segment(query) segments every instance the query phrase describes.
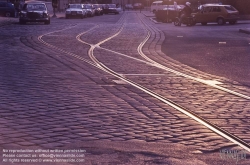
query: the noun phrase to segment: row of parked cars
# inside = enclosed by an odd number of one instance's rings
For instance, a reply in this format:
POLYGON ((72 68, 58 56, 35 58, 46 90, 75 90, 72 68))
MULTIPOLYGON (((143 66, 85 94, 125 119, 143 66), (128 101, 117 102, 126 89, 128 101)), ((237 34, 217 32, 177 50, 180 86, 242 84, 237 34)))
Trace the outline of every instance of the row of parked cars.
POLYGON ((115 14, 119 14, 119 11, 120 13, 122 9, 118 6, 114 4, 69 4, 68 7, 65 12, 65 17, 66 19, 74 17, 84 18, 85 17, 92 17, 96 15, 100 15, 112 13, 115 14))
POLYGON ((136 3, 134 4, 127 4, 125 5, 125 9, 143 9, 144 7, 142 3, 136 3))
MULTIPOLYGON (((239 12, 237 9, 230 5, 214 4, 203 4, 198 7, 198 9, 194 10, 192 14, 192 15, 195 19, 196 24, 197 23, 201 23, 203 25, 207 25, 207 23, 217 23, 220 25, 222 25, 228 22, 230 24, 236 24, 236 23, 239 18, 239 12)), ((160 8, 160 5, 157 0, 157 3, 155 2, 152 4, 151 11, 155 13, 157 18, 158 18, 164 22, 167 21, 169 22, 173 22, 178 15, 178 12, 182 10, 184 6, 182 5, 162 5, 162 8, 160 8)))
MULTIPOLYGON (((0 14, 7 17, 13 17, 16 15, 20 16, 19 17, 19 23, 22 24, 26 24, 26 22, 43 22, 46 24, 50 24, 50 15, 49 15, 47 7, 45 3, 40 1, 33 1, 25 3, 20 11, 16 11, 13 4, 8 2, 0 2, 0 14)), ((65 18, 78 17, 82 18, 87 17, 91 17, 95 15, 100 15, 112 13, 117 14, 123 10, 118 6, 114 4, 69 4, 68 7, 65 12, 65 18)))

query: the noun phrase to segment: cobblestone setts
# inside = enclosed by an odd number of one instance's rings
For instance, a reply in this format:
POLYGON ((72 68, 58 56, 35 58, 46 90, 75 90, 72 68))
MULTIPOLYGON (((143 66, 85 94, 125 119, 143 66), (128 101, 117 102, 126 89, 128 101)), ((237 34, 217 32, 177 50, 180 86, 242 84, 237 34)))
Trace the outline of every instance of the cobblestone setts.
POLYGON ((5 26, 12 24, 18 23, 18 19, 17 18, 7 17, 0 17, 0 27, 5 26))
MULTIPOLYGON (((0 48, 6 52, 0 54, 1 58, 0 65, 0 126, 1 130, 0 143, 2 147, 10 145, 25 147, 31 146, 50 147, 59 147, 75 141, 83 141, 103 139, 114 141, 130 141, 164 142, 168 143, 177 142, 188 145, 194 145, 201 150, 214 150, 232 144, 177 111, 140 91, 126 84, 120 85, 114 82, 115 78, 94 67, 56 50, 50 48, 43 45, 37 40, 37 36, 49 32, 44 25, 20 26, 19 32, 15 30, 18 25, 12 25, 1 27, 2 34, 0 48)), ((217 117, 225 118, 225 123, 217 123, 228 127, 240 135, 250 130, 245 123, 241 125, 241 121, 247 123, 249 104, 235 97, 189 80, 184 79, 156 68, 150 67, 134 61, 123 58, 100 49, 96 49, 94 53, 99 60, 116 71, 123 73, 156 73, 165 75, 156 77, 152 76, 128 77, 155 91, 201 114, 215 122, 217 117), (235 109, 239 108, 238 113, 238 119, 230 119, 235 117, 235 109), (228 114, 228 110, 233 112, 228 114), (241 119, 243 114, 245 119, 241 119), (134 70, 133 65, 137 66, 134 70)), ((125 27, 120 36, 102 45, 108 48, 115 47, 117 51, 140 58, 135 50, 146 34, 146 33, 135 14, 128 14, 121 19, 125 21, 125 27), (122 46, 116 46, 114 42, 123 42, 122 46), (139 33, 132 32, 141 29, 139 33)), ((85 23, 64 31, 48 35, 43 38, 48 43, 88 59, 88 46, 76 41, 76 35, 93 27, 93 23, 85 23)), ((82 36, 83 40, 92 43, 96 43, 115 33, 120 27, 122 20, 115 25, 101 24, 94 32, 82 36)), ((51 31, 63 28, 59 22, 63 20, 56 20, 55 26, 49 29, 51 31)), ((156 33, 155 41, 163 36, 156 33)), ((153 53, 154 49, 148 48, 153 53)), ((246 141, 249 137, 243 137, 246 141)), ((156 44, 150 40, 151 44, 156 44)), ((172 64, 172 60, 167 63, 172 64)))
MULTIPOLYGON (((141 84, 146 86, 154 91, 161 94, 182 105, 187 108, 192 110, 212 122, 222 127, 249 142, 249 137, 244 135, 248 130, 247 124, 245 124, 248 117, 248 113, 249 102, 244 99, 240 99, 237 97, 226 93, 196 82, 191 80, 183 79, 183 78, 170 73, 167 74, 158 70, 160 69, 152 69, 152 67, 146 66, 141 63, 129 59, 125 59, 128 61, 127 65, 136 66, 131 69, 131 67, 125 67, 123 63, 126 60, 119 57, 115 59, 115 54, 108 53, 110 54, 105 58, 105 62, 111 69, 116 68, 116 71, 120 73, 131 73, 138 74, 138 72, 141 74, 148 73, 163 74, 165 75, 160 77, 150 76, 145 77, 141 76, 139 77, 133 75, 132 79, 141 84), (241 130, 237 129, 239 125, 245 125, 245 127, 240 129, 241 130), (117 62, 115 63, 116 64, 109 62, 113 60, 117 62), (234 120, 231 120, 233 116, 234 120), (199 101, 197 104, 197 99, 199 101)), ((158 35, 151 31, 155 38, 151 38, 151 42, 147 43, 151 46, 144 48, 144 52, 150 52, 150 57, 161 59, 160 55, 157 54, 160 48, 153 45, 157 43, 160 45, 163 40, 161 37, 165 35, 158 35)), ((113 50, 127 54, 128 52, 121 50, 126 50, 126 48, 115 46, 117 44, 116 40, 112 40, 109 42, 102 45, 107 48, 111 48, 111 44, 113 46, 113 50)), ((127 31, 125 33, 133 35, 132 31, 136 31, 134 27, 125 27, 127 31), (131 31, 127 30, 131 28, 131 31)), ((211 79, 211 76, 203 73, 201 78, 207 79, 211 79)), ((176 65, 171 62, 164 60, 164 65, 176 65)), ((184 70, 182 67, 181 71, 188 73, 190 72, 187 66, 184 70)), ((123 33, 117 37, 122 43, 123 39, 123 33)), ((138 58, 138 54, 130 53, 129 55, 133 56, 138 58)), ((100 61, 104 62, 100 55, 104 53, 99 53, 99 57, 100 61)), ((180 64, 178 64, 178 67, 173 69, 180 70, 180 64)), ((212 79, 217 78, 218 80, 218 77, 212 76, 212 79)), ((134 45, 139 45, 140 41, 139 41, 134 45)), ((141 34, 133 36, 138 36, 137 40, 141 34)), ((238 88, 238 91, 242 92, 241 89, 238 88)), ((124 39, 128 39, 125 36, 124 39)), ((199 76, 201 77, 201 73, 199 76)), ((130 78, 132 77, 126 76, 130 78)), ((133 40, 135 42, 137 41, 133 40)))
MULTIPOLYGON (((126 59, 126 61, 129 61, 127 65, 133 65, 143 69, 135 71, 130 69, 132 73, 135 73, 140 72, 141 74, 146 73, 164 74, 164 76, 157 77, 155 76, 126 76, 140 84, 146 86, 156 92, 189 109, 212 122, 217 125, 249 142, 250 142, 249 137, 245 135, 246 131, 249 130, 247 119, 249 118, 249 101, 216 89, 176 75, 175 74, 162 71, 160 73, 159 69, 155 69, 149 66, 142 67, 140 62, 136 62, 139 64, 133 64, 132 60, 126 59)), ((143 49, 146 55, 155 60, 171 68, 185 73, 190 75, 208 80, 211 79, 218 79, 225 84, 224 87, 245 94, 249 94, 249 89, 229 80, 214 76, 205 74, 199 71, 197 71, 189 67, 186 67, 175 61, 167 57, 161 52, 159 47, 164 40, 164 33, 151 29, 152 39, 151 37, 143 49)), ((121 66, 116 71, 120 73, 129 72, 124 68, 128 67, 122 65, 124 59, 114 59, 114 55, 110 54, 108 59, 110 59, 107 63, 111 68, 115 68, 115 65, 121 66), (116 60, 116 64, 111 66, 111 60, 116 60)), ((105 44, 115 45, 115 41, 111 41, 105 44)), ((131 51, 131 56, 138 57, 138 52, 135 56, 131 51)), ((124 38, 134 38, 125 36, 124 34, 124 38)), ((118 51, 122 48, 113 49, 118 51)), ((123 39, 122 35, 118 37, 123 39)), ((138 43, 133 45, 139 45, 139 40, 138 43)), ((130 27, 132 32, 133 27, 130 27)), ((150 22, 146 23, 150 25, 150 22)), ((129 28, 125 28, 129 31, 129 28)), ((118 46, 113 47, 117 48, 118 46)))

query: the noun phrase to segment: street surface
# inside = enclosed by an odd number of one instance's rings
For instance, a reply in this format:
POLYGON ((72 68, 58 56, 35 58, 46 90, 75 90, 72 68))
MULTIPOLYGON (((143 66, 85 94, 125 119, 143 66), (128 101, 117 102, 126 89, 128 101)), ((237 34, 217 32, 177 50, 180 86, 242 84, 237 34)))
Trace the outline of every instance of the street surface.
POLYGON ((233 26, 227 24, 223 26, 219 26, 216 24, 208 24, 207 26, 203 26, 200 24, 190 28, 180 27, 174 28, 168 27, 173 25, 164 24, 160 26, 166 36, 166 40, 164 41, 162 49, 164 53, 174 59, 199 70, 215 75, 221 76, 242 83, 243 85, 250 86, 250 64, 249 66, 250 60, 249 56, 250 48, 250 39, 249 34, 239 33, 239 28, 249 28, 250 21, 239 21, 239 23, 233 26), (184 36, 179 38, 176 36, 184 36))
MULTIPOLYGON (((116 15, 110 14, 91 18, 79 19, 52 18, 50 25, 35 23, 29 23, 25 25, 19 25, 17 18, 0 25, 0 60, 0 150, 7 149, 26 149, 30 148, 57 149, 86 149, 85 163, 59 163, 64 164, 169 164, 175 165, 188 164, 206 165, 219 164, 236 164, 236 160, 232 159, 222 159, 219 152, 225 148, 233 150, 243 150, 238 145, 222 137, 176 109, 136 87, 116 77, 103 69, 104 66, 124 77, 164 97, 198 115, 250 144, 250 108, 249 95, 250 91, 249 66, 250 59, 249 54, 249 35, 237 32, 239 28, 245 28, 249 26, 249 22, 231 26, 227 25, 223 26, 213 25, 188 27, 182 26, 177 28, 172 24, 156 24, 141 12, 127 11, 116 15)), ((248 152, 246 159, 239 160, 237 164, 248 164, 250 160, 248 152)), ((4 165, 9 163, 0 162, 4 165)))

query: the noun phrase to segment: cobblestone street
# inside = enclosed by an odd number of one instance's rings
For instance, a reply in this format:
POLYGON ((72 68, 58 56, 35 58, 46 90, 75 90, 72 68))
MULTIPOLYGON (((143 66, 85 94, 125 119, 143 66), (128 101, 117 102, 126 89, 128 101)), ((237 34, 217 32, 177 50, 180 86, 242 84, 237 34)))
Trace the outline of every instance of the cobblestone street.
MULTIPOLYGON (((208 74, 190 67, 172 59, 161 51, 161 46, 166 37, 151 20, 141 13, 137 12, 123 12, 118 15, 105 15, 98 17, 68 20, 60 18, 51 18, 51 25, 32 23, 25 25, 19 25, 17 19, 7 20, 1 19, 0 29, 1 33, 0 44, 0 149, 26 149, 30 148, 55 149, 80 148, 86 150, 85 159, 85 164, 101 165, 108 164, 171 164, 175 165, 188 164, 204 165, 209 164, 232 164, 236 160, 224 160, 220 158, 219 152, 223 147, 238 150, 242 149, 234 143, 226 139, 167 104, 101 69, 99 65, 94 62, 89 50, 94 47, 93 54, 96 59, 109 68, 136 83, 168 99, 189 110, 250 144, 249 128, 250 122, 250 104, 249 99, 224 91, 191 78, 189 76, 208 81, 215 81, 222 87, 249 97, 250 88, 232 80, 214 75, 208 74), (146 56, 170 69, 163 68, 138 53, 138 46, 150 35, 141 50, 146 56)), ((237 162, 246 165, 250 163, 248 159, 237 162)), ((0 162, 4 165, 9 163, 0 162)))

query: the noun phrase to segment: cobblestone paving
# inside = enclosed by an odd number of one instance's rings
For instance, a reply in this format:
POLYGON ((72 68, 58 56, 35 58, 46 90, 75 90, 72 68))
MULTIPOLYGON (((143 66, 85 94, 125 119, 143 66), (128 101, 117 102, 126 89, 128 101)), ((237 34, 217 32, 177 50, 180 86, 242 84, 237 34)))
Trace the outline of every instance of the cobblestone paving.
MULTIPOLYGON (((142 19, 151 27, 150 30, 151 34, 152 32, 152 36, 145 45, 144 50, 143 48, 144 53, 150 57, 151 58, 162 64, 167 65, 167 67, 180 71, 189 75, 207 80, 216 80, 223 83, 220 86, 227 88, 246 95, 249 95, 250 89, 234 81, 221 77, 209 74, 203 74, 205 73, 195 69, 191 67, 184 65, 179 62, 172 59, 165 54, 160 51, 161 49, 161 45, 165 39, 166 40, 170 42, 168 43, 171 44, 173 39, 171 36, 171 40, 165 37, 165 36, 163 32, 157 29, 153 26, 151 21, 145 20, 145 18, 142 19), (155 50, 156 46, 159 49, 155 50)), ((185 42, 182 37, 185 39, 186 33, 188 33, 188 35, 197 35, 197 29, 191 29, 188 31, 179 31, 179 35, 174 37, 174 41, 175 40, 178 40, 180 43, 184 41, 185 42)), ((221 38, 225 37, 229 37, 228 34, 220 34, 221 38)), ((230 36, 236 38, 237 38, 238 32, 236 36, 233 32, 230 36)), ((171 33, 172 32, 170 29, 168 35, 176 35, 171 33)), ((191 48, 196 49, 190 46, 189 50, 189 52, 191 48)))
MULTIPOLYGON (((138 61, 136 65, 132 61, 124 58, 118 57, 114 57, 115 55, 111 54, 104 57, 107 58, 108 56, 109 61, 105 60, 99 56, 102 62, 107 62, 108 66, 115 69, 117 72, 136 73, 158 73, 165 74, 165 76, 161 76, 157 78, 154 76, 134 76, 129 78, 137 82, 142 85, 146 86, 156 92, 163 95, 181 105, 193 111, 212 122, 228 131, 233 133, 248 142, 250 142, 249 136, 245 135, 249 128, 248 117, 249 119, 249 109, 250 105, 248 100, 239 98, 239 97, 230 94, 196 82, 192 80, 189 80, 171 73, 161 72, 157 69, 152 69, 152 67, 146 66, 142 67, 138 61), (131 68, 130 65, 134 65, 139 68, 144 68, 139 71, 135 67, 132 69, 126 70, 126 68, 131 68), (128 64, 121 65, 125 60, 128 64), (112 60, 116 61, 116 63, 111 63, 112 60)), ((149 46, 144 47, 145 52, 150 52, 149 56, 153 58, 161 58, 162 53, 157 53, 157 44, 159 46, 164 35, 159 34, 155 31, 151 31, 152 34, 155 35, 154 40, 149 40, 149 46)), ((238 88, 238 91, 244 93, 248 93, 249 89, 245 87, 234 86, 232 85, 224 85, 224 87, 234 90, 238 88)), ((212 77, 203 73, 202 78, 209 79, 212 77)), ((173 63, 165 60, 165 65, 171 65, 173 63)), ((134 51, 140 43, 138 40, 138 44, 134 44, 134 51)), ((115 41, 110 41, 112 42, 106 43, 111 45, 115 44, 115 41)), ((131 29, 132 32, 133 27, 131 26, 126 28, 126 30, 131 29)), ((124 49, 119 47, 120 52, 125 53, 129 53, 121 51, 124 49)), ((126 36, 119 35, 117 38, 121 38, 126 36)), ((141 35, 139 34, 134 36, 139 38, 141 35)), ((132 53, 128 55, 134 56, 138 56, 132 53)), ((228 81, 225 83, 229 84, 228 80, 224 80, 223 82, 228 81)), ((175 69, 179 70, 180 66, 180 65, 175 69)), ((181 71, 186 69, 182 67, 181 71)), ((105 48, 106 46, 104 43, 103 45, 105 48)), ((212 78, 216 78, 214 75, 212 78)))
MULTIPOLYGON (((231 132, 249 142, 249 137, 244 135, 249 128, 245 118, 248 118, 249 101, 244 99, 240 99, 236 96, 231 95, 226 93, 201 84, 191 80, 186 80, 180 77, 176 76, 172 74, 166 74, 167 78, 161 76, 156 82, 154 76, 148 77, 131 78, 137 82, 141 82, 139 84, 145 85, 157 92, 190 109, 195 109, 194 112, 196 112, 205 118, 220 126, 231 132), (234 116, 234 120, 230 119, 234 116), (170 76, 173 79, 169 79, 170 76), (240 126, 240 130, 235 128, 239 128, 240 126), (189 91, 187 94, 187 90, 189 91), (185 101, 182 100, 185 99, 185 101), (220 121, 220 123, 217 122, 220 121)), ((129 72, 125 68, 131 68, 130 65, 134 65, 131 61, 127 59, 123 61, 121 58, 117 58, 110 54, 111 55, 105 57, 110 59, 109 61, 105 60, 111 68, 118 68, 116 71, 121 72, 129 72), (125 61, 129 63, 126 65, 122 65, 120 64, 125 61), (115 64, 110 63, 113 60, 117 62, 115 64), (115 65, 120 66, 119 68, 115 66, 115 65), (122 62, 118 62, 119 60, 122 62)), ((142 68, 143 73, 148 73, 152 72, 152 67, 146 69, 137 64, 138 68, 142 68)), ((155 50, 154 43, 151 43, 150 46, 149 51, 151 51, 151 57, 155 50)), ((132 73, 137 73, 138 71, 134 71, 133 69, 128 70, 132 73)), ((157 69, 154 73, 160 73, 157 69)), ((123 38, 120 35, 116 38, 123 38)), ((114 44, 114 41, 109 43, 111 45, 110 43, 114 44)), ((99 59, 102 58, 100 54, 99 59)), ((134 44, 139 46, 139 41, 138 44, 134 44)), ((124 49, 119 47, 118 49, 124 49)), ((130 28, 125 28, 127 30, 130 28)), ((137 48, 135 46, 134 50, 137 48)), ((132 53, 128 55, 133 55, 132 53)), ((123 53, 125 52, 119 51, 123 53)), ((105 44, 102 45, 106 46, 105 44)))
MULTIPOLYGON (((217 135, 181 113, 127 84, 117 83, 117 79, 98 69, 65 53, 45 46, 37 40, 37 37, 50 31, 59 30, 69 26, 78 25, 73 28, 47 35, 42 39, 50 44, 88 59, 87 53, 89 46, 83 44, 74 39, 77 35, 95 26, 93 22, 87 20, 83 23, 78 20, 70 20, 66 25, 64 20, 57 19, 52 26, 38 25, 29 25, 21 26, 14 24, 1 27, 2 35, 0 42, 0 49, 6 52, 0 54, 0 101, 0 146, 4 147, 9 145, 22 147, 37 146, 47 148, 62 147, 75 141, 105 140, 110 141, 136 141, 178 143, 193 146, 202 151, 209 151, 216 150, 226 146, 234 146, 233 144, 217 135)), ((190 80, 185 79, 141 63, 124 58, 97 48, 94 53, 101 62, 124 74, 140 73, 164 74, 159 76, 127 76, 135 81, 198 113, 239 136, 249 142, 249 138, 246 134, 249 130, 248 124, 249 112, 249 102, 190 80), (220 120, 224 123, 216 123, 219 118, 224 120, 220 120)), ((121 26, 123 21, 125 22, 124 29, 117 37, 101 46, 108 48, 115 48, 114 50, 136 57, 140 58, 136 52, 137 47, 146 36, 146 32, 135 13, 123 14, 117 24, 105 23, 97 23, 98 27, 91 32, 84 35, 80 39, 93 44, 97 43, 117 32, 121 26), (139 31, 138 34, 132 31, 139 31), (117 47, 114 42, 118 43, 117 47)), ((154 55, 155 49, 154 42, 150 40, 148 44, 144 49, 154 55)), ((162 36, 156 33, 155 41, 162 36)), ((167 62, 172 65, 172 61, 167 62)))

